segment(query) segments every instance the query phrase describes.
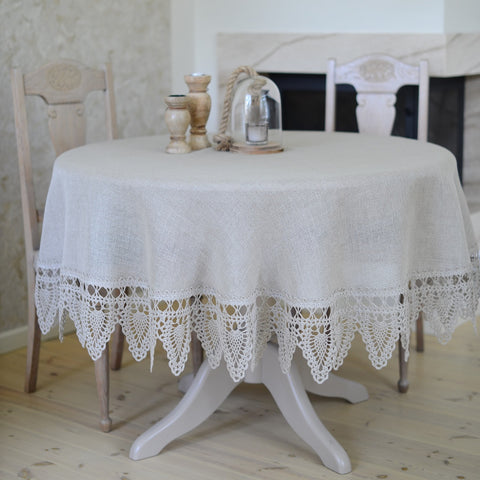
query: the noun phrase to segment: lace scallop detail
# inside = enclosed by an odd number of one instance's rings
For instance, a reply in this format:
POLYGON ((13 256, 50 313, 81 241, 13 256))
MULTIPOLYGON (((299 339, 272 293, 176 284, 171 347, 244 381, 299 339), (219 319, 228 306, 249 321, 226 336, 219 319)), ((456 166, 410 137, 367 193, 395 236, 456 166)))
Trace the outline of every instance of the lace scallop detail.
POLYGON ((480 292, 478 256, 473 256, 471 271, 447 275, 425 274, 411 279, 406 286, 395 291, 383 292, 365 290, 336 292, 332 297, 315 304, 274 292, 258 291, 248 299, 226 299, 216 292, 201 289, 181 292, 155 292, 128 279, 119 282, 116 287, 98 285, 64 273, 58 268, 38 268, 36 282, 36 302, 40 328, 44 334, 58 321, 61 338, 65 319, 68 315, 74 322, 79 340, 94 360, 99 358, 117 324, 121 325, 133 357, 138 361, 144 359, 150 352, 152 367, 156 341, 160 341, 167 354, 171 371, 177 376, 183 371, 189 354, 191 333, 196 332, 212 368, 216 368, 223 357, 233 381, 242 381, 249 367, 253 369, 260 358, 268 341, 275 337, 279 347, 279 360, 282 370, 288 372, 296 348, 300 349, 310 368, 312 376, 316 382, 321 383, 326 380, 330 372, 339 368, 347 355, 357 330, 363 339, 372 365, 378 369, 384 367, 390 359, 399 339, 408 353, 409 333, 420 313, 442 343, 448 343, 459 320, 471 319, 475 323, 475 312, 480 292))

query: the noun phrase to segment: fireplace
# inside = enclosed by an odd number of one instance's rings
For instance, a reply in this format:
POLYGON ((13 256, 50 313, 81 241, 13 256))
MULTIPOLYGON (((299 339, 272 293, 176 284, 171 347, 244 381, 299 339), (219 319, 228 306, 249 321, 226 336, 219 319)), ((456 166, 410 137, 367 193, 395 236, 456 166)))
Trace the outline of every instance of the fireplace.
MULTIPOLYGON (((456 156, 459 175, 461 180, 463 171, 463 141, 465 77, 430 77, 428 141, 446 147, 456 156)), ((272 79, 280 90, 282 101, 282 122, 284 130, 325 130, 325 74, 269 73, 263 72, 262 74, 272 79)), ((416 138, 417 130, 418 86, 404 86, 398 91, 396 107, 397 112, 392 134, 409 138, 416 138)), ((356 91, 350 85, 338 85, 337 90, 337 100, 336 131, 358 132, 358 128, 355 117, 356 99, 356 91)))

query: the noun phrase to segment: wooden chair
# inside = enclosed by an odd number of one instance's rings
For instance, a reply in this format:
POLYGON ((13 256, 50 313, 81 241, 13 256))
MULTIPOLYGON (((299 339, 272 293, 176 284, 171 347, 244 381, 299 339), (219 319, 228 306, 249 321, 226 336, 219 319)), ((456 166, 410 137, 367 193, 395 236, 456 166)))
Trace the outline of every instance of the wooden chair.
MULTIPOLYGON (((336 84, 348 84, 353 86, 357 93, 356 115, 359 132, 364 133, 383 135, 391 135, 396 113, 395 105, 397 90, 404 85, 418 85, 418 127, 417 140, 427 141, 428 123, 428 109, 429 87, 428 62, 424 60, 420 61, 418 67, 403 63, 390 56, 379 54, 374 54, 358 58, 346 64, 336 65, 335 59, 328 59, 326 82, 325 131, 332 132, 335 128, 336 84)), ((405 352, 399 341, 399 360, 400 378, 397 385, 400 392, 404 393, 408 390, 407 363, 405 359, 405 352)), ((417 351, 422 352, 424 348, 423 333, 423 318, 421 313, 416 324, 417 351)))
MULTIPOLYGON (((107 63, 103 69, 93 69, 71 60, 48 63, 34 72, 23 74, 18 68, 11 71, 13 94, 23 217, 27 268, 28 318, 27 361, 25 383, 25 392, 34 392, 36 388, 41 334, 38 324, 34 298, 36 256, 40 245, 42 213, 36 208, 35 201, 25 96, 40 96, 48 106, 48 123, 51 139, 57 156, 65 151, 86 144, 86 117, 84 113, 84 101, 89 92, 100 91, 104 93, 107 140, 117 138, 115 103, 111 65, 107 63)), ((109 405, 109 363, 113 371, 121 367, 124 337, 118 325, 111 340, 111 357, 109 361, 108 344, 100 359, 95 362, 95 371, 98 395, 100 402, 100 424, 103 431, 110 431, 112 422, 108 415, 109 405)), ((191 346, 194 375, 203 361, 203 353, 200 342, 193 333, 191 346)))
MULTIPOLYGON (((92 69, 74 61, 66 60, 49 63, 30 73, 24 74, 18 69, 13 69, 11 73, 19 168, 27 270, 28 320, 27 361, 24 392, 34 392, 36 388, 41 335, 37 319, 34 297, 36 256, 40 245, 42 214, 36 207, 35 201, 25 96, 41 96, 47 105, 50 136, 57 156, 65 151, 86 144, 86 116, 84 112, 84 100, 91 91, 100 91, 104 93, 106 120, 106 132, 109 140, 117 137, 115 104, 111 64, 106 64, 103 69, 92 69)), ((101 358, 95 362, 95 371, 97 387, 100 403, 100 423, 102 430, 108 432, 111 428, 111 420, 108 415, 109 399, 109 363, 107 346, 101 358)), ((112 357, 111 366, 114 370, 120 368, 124 338, 118 325, 112 340, 112 357)))

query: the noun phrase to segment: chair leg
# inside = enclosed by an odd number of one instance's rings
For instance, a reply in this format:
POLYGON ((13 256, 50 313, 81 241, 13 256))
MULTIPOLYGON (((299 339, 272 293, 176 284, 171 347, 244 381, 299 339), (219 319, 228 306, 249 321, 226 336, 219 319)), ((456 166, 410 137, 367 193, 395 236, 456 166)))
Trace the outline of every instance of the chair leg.
POLYGON ((121 367, 122 357, 123 353, 124 341, 125 338, 121 328, 121 325, 117 324, 111 340, 111 351, 110 366, 111 370, 119 370, 121 367))
POLYGON ((24 389, 25 393, 33 393, 36 389, 41 338, 41 333, 34 303, 33 290, 29 292, 28 309, 27 345, 27 354, 26 369, 24 389))
POLYGON ((424 340, 423 319, 423 314, 421 311, 416 321, 416 351, 419 352, 424 352, 424 340))
POLYGON ((401 393, 406 393, 409 387, 408 376, 408 363, 405 358, 406 352, 401 343, 401 340, 398 341, 399 359, 399 373, 400 377, 397 384, 398 390, 401 393))
POLYGON ((200 340, 198 338, 195 332, 192 332, 191 348, 192 352, 193 370, 193 374, 196 375, 203 361, 203 351, 200 340))
POLYGON ((111 431, 112 421, 109 415, 109 349, 107 344, 100 358, 95 361, 95 372, 97 391, 100 407, 100 427, 102 431, 107 432, 111 431))

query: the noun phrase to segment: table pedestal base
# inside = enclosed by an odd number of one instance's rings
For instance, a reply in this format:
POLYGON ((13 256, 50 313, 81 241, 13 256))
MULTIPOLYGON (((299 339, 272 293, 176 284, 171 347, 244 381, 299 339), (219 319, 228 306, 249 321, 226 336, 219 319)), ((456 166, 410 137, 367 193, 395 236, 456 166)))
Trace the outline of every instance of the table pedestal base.
MULTIPOLYGON (((306 368, 297 368, 298 360, 293 362, 289 373, 285 374, 281 371, 278 359, 278 347, 273 344, 268 344, 262 359, 254 371, 249 373, 244 381, 248 383, 263 383, 267 387, 287 421, 297 434, 317 453, 324 465, 338 473, 347 473, 351 471, 350 461, 344 449, 329 432, 319 419, 313 408, 305 390, 316 394, 344 398, 352 403, 368 399, 367 390, 360 384, 331 375, 326 382, 320 385, 315 383, 306 368)), ((137 438, 130 450, 130 459, 138 460, 157 455, 167 444, 196 427, 209 417, 223 402, 239 383, 232 380, 223 362, 218 368, 213 369, 209 366, 208 361, 204 361, 183 398, 173 411, 137 438)))

